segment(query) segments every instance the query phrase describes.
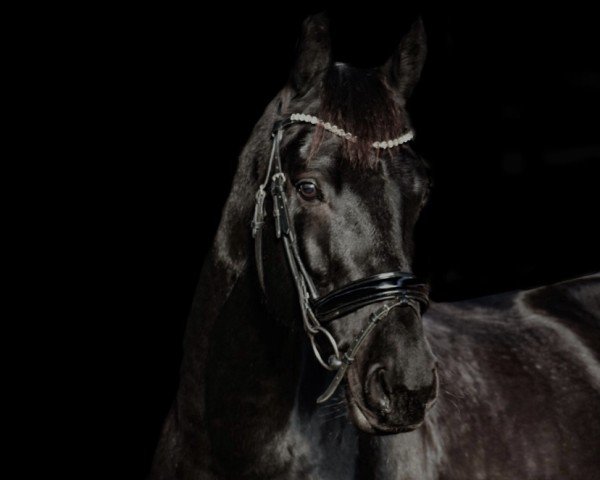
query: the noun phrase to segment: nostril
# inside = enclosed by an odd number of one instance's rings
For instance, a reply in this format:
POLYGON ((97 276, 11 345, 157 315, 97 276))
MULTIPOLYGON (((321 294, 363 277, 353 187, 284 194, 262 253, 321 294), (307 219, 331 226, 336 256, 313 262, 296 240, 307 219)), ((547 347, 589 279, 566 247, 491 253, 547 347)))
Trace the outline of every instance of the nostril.
POLYGON ((435 367, 432 371, 433 377, 433 381, 430 389, 430 393, 426 405, 428 411, 436 402, 438 394, 439 386, 439 378, 438 373, 435 367))
POLYGON ((437 369, 433 369, 432 373, 433 373, 432 393, 433 396, 435 397, 439 388, 439 378, 437 369))
POLYGON ((386 370, 381 367, 374 367, 376 368, 371 368, 365 383, 365 395, 367 403, 371 409, 383 415, 390 413, 392 409, 390 397, 390 390, 386 375, 386 370))

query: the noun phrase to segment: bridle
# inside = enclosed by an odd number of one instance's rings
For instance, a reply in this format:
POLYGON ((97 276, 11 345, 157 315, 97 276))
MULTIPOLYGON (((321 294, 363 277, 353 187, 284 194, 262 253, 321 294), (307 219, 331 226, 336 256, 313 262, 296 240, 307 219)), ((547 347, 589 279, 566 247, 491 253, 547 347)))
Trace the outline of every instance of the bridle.
MULTIPOLYGON (((272 132, 272 145, 266 175, 255 196, 255 206, 252 224, 252 234, 255 241, 255 256, 258 275, 261 288, 266 293, 262 257, 262 231, 266 216, 265 206, 266 190, 269 185, 272 198, 276 237, 282 240, 287 261, 297 292, 305 331, 308 336, 316 359, 325 369, 337 372, 326 391, 317 399, 317 403, 323 403, 331 397, 341 382, 360 347, 378 323, 388 315, 391 310, 400 307, 409 307, 419 317, 427 307, 429 288, 411 273, 396 271, 383 273, 351 282, 320 297, 305 267, 298 250, 297 237, 289 211, 285 193, 286 177, 282 169, 280 146, 285 128, 296 123, 305 123, 321 126, 326 130, 349 141, 357 141, 354 135, 311 115, 303 114, 294 114, 275 123, 272 132), (341 355, 336 341, 332 335, 323 325, 366 306, 385 301, 382 306, 370 315, 369 321, 354 338, 345 352, 341 355), (333 353, 325 360, 322 356, 317 343, 319 334, 329 343, 333 353)), ((409 131, 394 139, 373 143, 372 147, 378 149, 392 148, 413 139, 413 132, 409 131)))

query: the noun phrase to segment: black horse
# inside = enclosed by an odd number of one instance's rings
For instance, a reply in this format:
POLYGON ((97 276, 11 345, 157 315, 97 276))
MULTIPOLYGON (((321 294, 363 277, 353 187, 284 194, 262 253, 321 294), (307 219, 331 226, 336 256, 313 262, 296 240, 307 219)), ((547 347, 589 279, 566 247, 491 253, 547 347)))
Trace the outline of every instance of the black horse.
POLYGON ((204 266, 186 332, 179 390, 167 419, 151 472, 152 479, 501 479, 600 478, 600 277, 596 275, 537 289, 451 304, 433 304, 421 318, 427 305, 426 290, 411 274, 413 227, 429 193, 427 164, 410 146, 411 129, 405 103, 419 77, 426 51, 422 23, 414 24, 391 59, 381 69, 363 70, 331 62, 327 21, 322 15, 305 21, 299 57, 287 84, 268 106, 243 152, 212 250, 204 266), (330 385, 333 375, 322 367, 335 370, 342 386, 330 385))

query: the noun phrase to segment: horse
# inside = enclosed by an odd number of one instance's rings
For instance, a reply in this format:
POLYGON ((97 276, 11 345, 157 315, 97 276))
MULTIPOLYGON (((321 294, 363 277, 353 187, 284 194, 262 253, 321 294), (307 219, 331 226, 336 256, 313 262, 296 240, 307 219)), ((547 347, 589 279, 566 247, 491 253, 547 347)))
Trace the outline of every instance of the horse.
POLYGON ((304 21, 298 55, 286 85, 267 106, 241 155, 228 200, 210 252, 204 264, 187 325, 178 392, 166 419, 151 470, 150 479, 509 479, 600 478, 600 275, 596 274, 548 286, 453 303, 429 303, 427 285, 412 274, 414 226, 431 190, 428 165, 410 144, 413 134, 406 104, 420 76, 427 51, 423 23, 417 19, 385 65, 367 70, 332 61, 328 19, 320 13, 304 21))

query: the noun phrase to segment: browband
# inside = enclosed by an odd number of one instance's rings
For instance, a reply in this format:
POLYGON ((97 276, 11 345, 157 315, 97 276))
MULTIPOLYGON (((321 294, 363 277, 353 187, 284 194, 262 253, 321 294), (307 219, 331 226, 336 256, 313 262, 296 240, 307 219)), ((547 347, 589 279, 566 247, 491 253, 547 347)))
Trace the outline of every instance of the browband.
MULTIPOLYGON (((326 130, 334 134, 352 142, 357 142, 357 137, 351 133, 347 132, 340 128, 315 116, 301 113, 294 113, 286 120, 290 123, 297 122, 302 122, 321 126, 326 130)), ((371 147, 377 149, 383 149, 392 148, 408 142, 414 138, 414 132, 409 130, 394 139, 372 142, 371 147)))

